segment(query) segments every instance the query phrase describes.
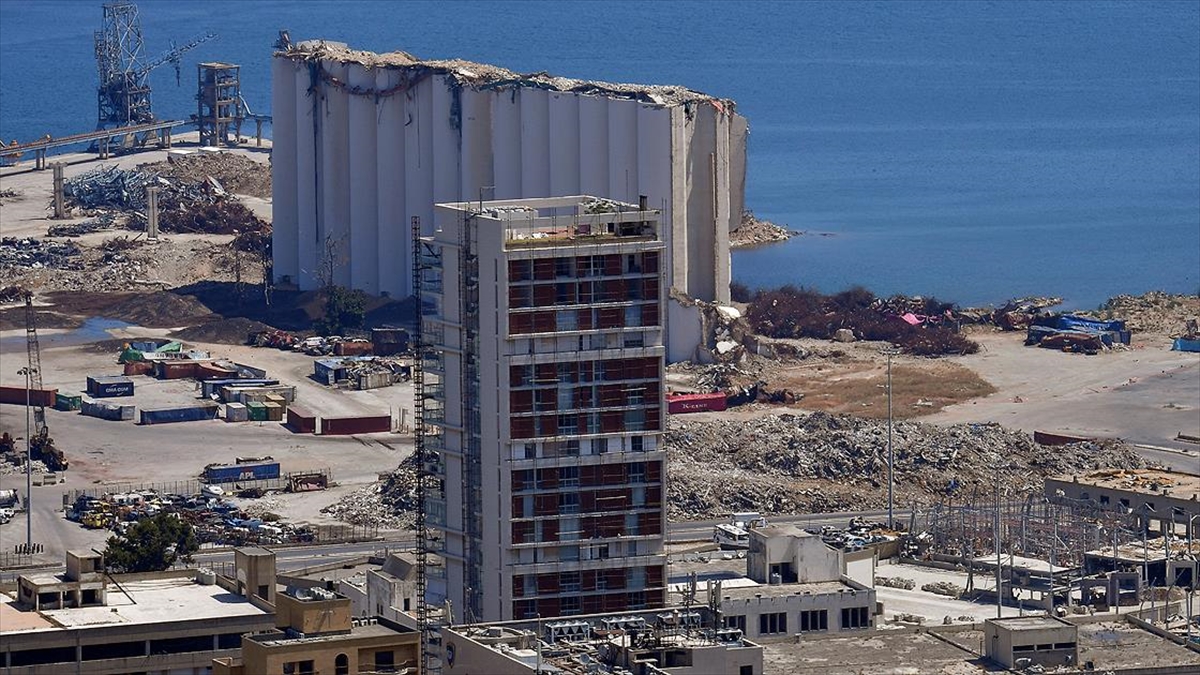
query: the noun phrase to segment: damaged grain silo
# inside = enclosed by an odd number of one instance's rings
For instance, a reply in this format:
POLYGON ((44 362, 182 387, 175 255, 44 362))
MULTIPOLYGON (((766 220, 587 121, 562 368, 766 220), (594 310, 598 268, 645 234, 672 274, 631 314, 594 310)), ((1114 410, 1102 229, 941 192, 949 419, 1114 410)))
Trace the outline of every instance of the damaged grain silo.
POLYGON ((434 203, 590 194, 633 203, 646 194, 650 207, 663 209, 670 286, 699 300, 729 302, 729 230, 737 226, 743 208, 747 123, 730 102, 681 87, 614 84, 553 77, 543 73, 524 75, 493 66, 456 60, 424 61, 403 52, 380 54, 353 50, 340 43, 311 41, 286 45, 274 55, 273 72, 274 271, 277 282, 286 277, 304 290, 317 286, 321 258, 334 241, 333 282, 374 293, 387 292, 400 298, 411 293, 410 217, 419 215, 426 230, 432 226, 434 203))

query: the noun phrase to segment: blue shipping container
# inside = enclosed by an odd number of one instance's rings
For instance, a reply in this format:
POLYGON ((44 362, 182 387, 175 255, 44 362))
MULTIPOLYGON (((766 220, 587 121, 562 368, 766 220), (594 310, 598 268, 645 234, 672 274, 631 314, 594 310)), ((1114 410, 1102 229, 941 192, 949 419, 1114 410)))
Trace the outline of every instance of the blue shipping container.
POLYGON ((119 376, 111 377, 87 377, 87 393, 96 398, 106 397, 129 396, 134 396, 134 382, 127 377, 119 376))
POLYGON ((278 379, 214 379, 201 382, 203 397, 210 398, 217 393, 222 387, 229 386, 247 387, 260 386, 279 385, 278 379))
POLYGON ((277 461, 267 463, 259 463, 213 466, 205 469, 205 479, 211 484, 241 481, 275 479, 280 477, 280 465, 277 461))
POLYGON ((187 407, 165 408, 146 410, 141 410, 140 423, 144 425, 217 419, 216 418, 220 407, 214 403, 206 403, 187 407))

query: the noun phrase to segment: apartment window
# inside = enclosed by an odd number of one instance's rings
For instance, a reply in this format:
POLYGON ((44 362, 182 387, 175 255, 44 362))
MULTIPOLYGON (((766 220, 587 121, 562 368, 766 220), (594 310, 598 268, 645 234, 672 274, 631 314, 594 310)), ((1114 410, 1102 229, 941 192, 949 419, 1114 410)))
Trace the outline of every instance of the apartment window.
POLYGON ((337 655, 335 658, 335 675, 349 675, 349 660, 347 654, 342 653, 337 655))
MULTIPOLYGON (((644 452, 644 438, 640 436, 630 437, 630 452, 644 452)), ((643 474, 644 472, 644 466, 643 468, 643 474)))
POLYGON ((647 604, 644 590, 629 593, 627 597, 629 609, 641 609, 646 608, 647 604))
MULTIPOLYGON (((646 464, 642 462, 628 464, 628 479, 630 483, 642 483, 646 482, 646 464)), ((639 440, 640 440, 640 437, 634 437, 639 440)))
MULTIPOLYGON (((587 546, 582 550, 586 560, 600 560, 609 558, 609 544, 593 544, 587 546)), ((599 584, 599 580, 604 577, 597 577, 599 584)))
POLYGON ((746 615, 726 615, 722 617, 722 624, 724 628, 734 628, 740 630, 744 633, 746 632, 746 615))
POLYGON ((559 472, 559 485, 562 487, 577 487, 579 484, 579 467, 575 466, 560 467, 559 472))
POLYGON ((639 386, 629 390, 627 394, 627 405, 632 406, 639 406, 644 403, 645 389, 639 386))
POLYGON ((624 326, 627 327, 636 327, 640 325, 641 315, 641 311, 640 306, 633 306, 625 307, 624 326))
POLYGON ((580 560, 580 547, 576 545, 572 546, 565 546, 559 547, 559 561, 569 561, 574 562, 580 560))
POLYGON ((828 630, 828 610, 809 610, 800 612, 800 632, 824 631, 828 630))
POLYGON ((643 430, 645 427, 645 409, 638 409, 628 410, 624 412, 625 428, 631 430, 643 430))
POLYGON ((579 614, 581 611, 581 603, 579 595, 563 596, 560 601, 560 610, 563 615, 568 615, 579 614))
POLYGON ((561 331, 571 331, 578 330, 578 313, 574 310, 557 311, 556 330, 561 331))
POLYGON ((579 593, 580 589, 580 573, 576 571, 571 572, 563 572, 559 574, 559 583, 561 592, 579 593))
POLYGON ((579 493, 563 493, 559 494, 559 506, 558 510, 560 514, 579 513, 580 507, 579 493))
POLYGON ((555 261, 555 269, 557 277, 569 277, 573 276, 573 260, 570 258, 557 258, 555 261))
POLYGON ((284 662, 282 665, 282 671, 284 675, 315 675, 315 668, 313 659, 294 662, 284 662))
POLYGON ((579 440, 571 440, 561 443, 558 456, 565 456, 576 457, 580 455, 581 444, 579 440))
POLYGON ((759 634, 764 635, 781 634, 787 632, 787 615, 784 611, 777 613, 760 614, 759 618, 759 634))
POLYGON ((524 308, 532 306, 532 294, 530 286, 524 285, 522 286, 512 286, 509 290, 509 303, 510 308, 524 308))
POLYGON ((578 433, 578 419, 577 415, 571 414, 558 416, 558 435, 569 435, 578 433))
POLYGON ((635 487, 632 491, 632 505, 635 507, 644 507, 646 499, 646 489, 643 487, 635 487))
POLYGON ((575 285, 566 283, 557 283, 555 286, 555 304, 575 304, 575 285))
POLYGON ((869 611, 867 607, 851 607, 842 609, 842 618, 841 629, 850 629, 865 628, 869 626, 869 611))
POLYGON ((638 514, 634 513, 627 513, 625 517, 625 530, 624 534, 627 536, 631 536, 639 534, 638 518, 638 514))

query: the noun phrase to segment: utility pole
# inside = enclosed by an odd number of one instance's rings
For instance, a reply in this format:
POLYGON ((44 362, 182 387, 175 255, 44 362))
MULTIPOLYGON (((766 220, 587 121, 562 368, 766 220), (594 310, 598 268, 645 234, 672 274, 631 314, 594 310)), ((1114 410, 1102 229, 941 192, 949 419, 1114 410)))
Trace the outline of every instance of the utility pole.
POLYGON ((1000 464, 999 457, 996 465, 995 486, 995 499, 996 501, 994 519, 994 541, 996 560, 996 603, 997 619, 1002 618, 1002 582, 1000 532, 1001 523, 1000 516, 1000 502, 1001 498, 1000 485, 1000 464))
POLYGON ((33 367, 23 367, 17 373, 25 376, 26 408, 25 412, 26 430, 26 444, 27 448, 26 459, 26 468, 27 490, 25 498, 25 506, 27 530, 26 552, 31 553, 33 548, 32 535, 32 511, 31 507, 32 487, 32 441, 30 417, 31 403, 31 378, 35 371, 33 367))
POLYGON ((890 345, 879 351, 887 357, 887 388, 888 430, 888 528, 894 531, 895 527, 894 520, 894 461, 893 428, 892 383, 892 357, 899 354, 901 350, 890 345))

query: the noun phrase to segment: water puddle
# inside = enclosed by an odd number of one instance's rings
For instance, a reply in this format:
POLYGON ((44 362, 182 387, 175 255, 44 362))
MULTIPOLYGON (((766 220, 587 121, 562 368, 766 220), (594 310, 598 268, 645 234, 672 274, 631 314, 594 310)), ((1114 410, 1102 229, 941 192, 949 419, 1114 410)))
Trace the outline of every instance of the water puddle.
MULTIPOLYGON (((125 329, 133 324, 119 320, 102 317, 92 317, 84 321, 82 325, 74 329, 58 332, 39 333, 38 340, 41 349, 82 345, 113 338, 109 330, 125 329)), ((26 350, 26 336, 22 334, 0 338, 0 353, 13 353, 26 350)))

